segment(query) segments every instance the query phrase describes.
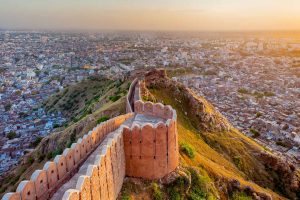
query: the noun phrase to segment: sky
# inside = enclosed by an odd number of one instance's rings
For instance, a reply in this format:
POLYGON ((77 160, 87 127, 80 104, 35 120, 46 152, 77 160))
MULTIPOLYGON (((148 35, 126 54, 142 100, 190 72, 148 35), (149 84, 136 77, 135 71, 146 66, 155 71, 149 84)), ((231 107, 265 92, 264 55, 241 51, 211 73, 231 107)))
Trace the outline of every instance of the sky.
POLYGON ((0 0, 0 28, 9 29, 72 30, 153 30, 199 31, 232 31, 265 30, 300 30, 300 0, 0 0))

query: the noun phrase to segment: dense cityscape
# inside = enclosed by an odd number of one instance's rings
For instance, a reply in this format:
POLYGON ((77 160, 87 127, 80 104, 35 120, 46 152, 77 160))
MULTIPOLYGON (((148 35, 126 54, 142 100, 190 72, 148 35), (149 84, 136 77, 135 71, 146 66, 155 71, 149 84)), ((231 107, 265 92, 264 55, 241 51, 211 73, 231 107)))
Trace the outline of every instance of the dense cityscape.
POLYGON ((122 77, 136 69, 161 68, 181 70, 174 79, 184 84, 209 100, 237 128, 249 136, 262 143, 268 148, 282 154, 295 163, 299 163, 300 155, 300 101, 300 40, 292 37, 269 37, 262 35, 232 36, 221 37, 217 34, 210 36, 206 34, 193 34, 186 38, 183 34, 153 33, 109 34, 87 34, 39 32, 24 32, 2 31, 0 37, 0 173, 5 172, 18 163, 22 156, 33 149, 35 143, 43 137, 51 133, 55 128, 63 126, 69 120, 61 113, 47 113, 42 103, 54 93, 61 91, 70 85, 75 84, 91 76, 122 77))

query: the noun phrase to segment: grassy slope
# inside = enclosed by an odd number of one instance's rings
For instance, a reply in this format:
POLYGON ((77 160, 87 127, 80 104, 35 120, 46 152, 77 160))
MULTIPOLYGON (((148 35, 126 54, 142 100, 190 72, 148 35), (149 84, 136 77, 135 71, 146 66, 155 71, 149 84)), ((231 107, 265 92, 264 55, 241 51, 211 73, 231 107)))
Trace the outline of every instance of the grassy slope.
POLYGON ((46 109, 49 113, 53 112, 57 112, 59 111, 63 113, 63 115, 69 118, 75 118, 81 115, 84 115, 88 110, 88 105, 89 105, 96 101, 108 91, 113 84, 113 80, 111 80, 104 78, 100 78, 90 77, 90 78, 79 83, 74 85, 69 86, 62 91, 58 93, 53 95, 46 101, 44 105, 46 109))
MULTIPOLYGON (((184 165, 203 167, 214 179, 225 179, 230 180, 235 179, 239 181, 242 186, 250 186, 257 191, 272 194, 274 199, 283 199, 279 195, 252 182, 247 180, 255 179, 257 180, 261 179, 261 181, 268 182, 268 174, 252 152, 253 151, 263 151, 263 148, 249 138, 244 136, 244 135, 236 130, 220 133, 199 132, 192 124, 190 118, 185 115, 185 113, 188 109, 184 104, 178 103, 168 89, 158 88, 160 89, 152 89, 151 92, 159 102, 171 105, 177 110, 178 118, 178 123, 179 143, 186 143, 190 145, 195 152, 195 157, 192 159, 181 152, 181 163, 184 165), (232 159, 238 155, 241 165, 235 164, 235 159, 232 159), (206 136, 207 143, 202 139, 206 136), (212 144, 208 145, 208 141, 212 144)), ((209 109, 212 105, 208 105, 209 109)))
MULTIPOLYGON (((125 95, 127 92, 130 82, 129 80, 122 82, 109 80, 105 79, 101 80, 94 80, 94 79, 79 83, 79 84, 69 87, 68 92, 63 95, 65 99, 73 95, 72 91, 77 94, 79 90, 86 95, 88 103, 81 104, 81 100, 80 102, 72 105, 74 106, 78 106, 83 110, 91 109, 92 113, 91 114, 84 112, 74 112, 68 117, 76 119, 69 122, 68 126, 56 129, 52 134, 44 138, 41 142, 31 154, 24 158, 22 162, 7 175, 0 183, 0 197, 6 192, 15 191, 20 181, 30 179, 31 174, 37 169, 42 169, 45 162, 52 159, 56 154, 60 154, 64 148, 68 147, 71 143, 76 141, 90 130, 97 125, 97 121, 100 117, 105 116, 112 117, 124 114, 126 110, 125 105, 125 95), (120 98, 115 101, 109 99, 114 96, 119 96, 120 98), (100 93, 96 92, 96 88, 104 91, 100 93), (90 85, 91 89, 85 89, 85 87, 90 85)), ((61 101, 60 97, 64 93, 59 93, 58 95, 54 94, 46 104, 47 106, 51 102, 57 101, 53 107, 59 111, 63 108, 59 106, 67 103, 69 101, 61 101)))

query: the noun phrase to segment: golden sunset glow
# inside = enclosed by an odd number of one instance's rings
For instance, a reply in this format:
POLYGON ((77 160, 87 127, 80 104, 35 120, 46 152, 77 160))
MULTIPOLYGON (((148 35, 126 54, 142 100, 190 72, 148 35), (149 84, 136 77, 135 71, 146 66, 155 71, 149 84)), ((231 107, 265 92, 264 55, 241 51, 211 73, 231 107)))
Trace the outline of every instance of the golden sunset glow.
POLYGON ((300 0, 254 0, 250 1, 240 0, 191 0, 187 1, 177 0, 165 0, 161 1, 155 0, 113 0, 109 1, 97 0, 42 0, 1 0, 0 15, 0 28, 27 28, 56 29, 78 29, 99 30, 103 29, 148 30, 300 30, 300 0))

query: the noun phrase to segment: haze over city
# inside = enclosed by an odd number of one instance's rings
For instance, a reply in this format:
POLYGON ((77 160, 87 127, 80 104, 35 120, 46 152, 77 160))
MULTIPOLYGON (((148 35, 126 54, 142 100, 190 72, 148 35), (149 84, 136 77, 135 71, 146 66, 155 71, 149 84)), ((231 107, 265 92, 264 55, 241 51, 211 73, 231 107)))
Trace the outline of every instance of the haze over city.
POLYGON ((300 1, 296 0, 254 0, 250 1, 238 0, 191 0, 187 1, 177 0, 165 0, 161 1, 155 0, 112 0, 108 1, 100 0, 42 0, 1 0, 0 15, 0 28, 6 29, 73 30, 177 30, 200 31, 205 31, 268 30, 300 30, 300 1))

